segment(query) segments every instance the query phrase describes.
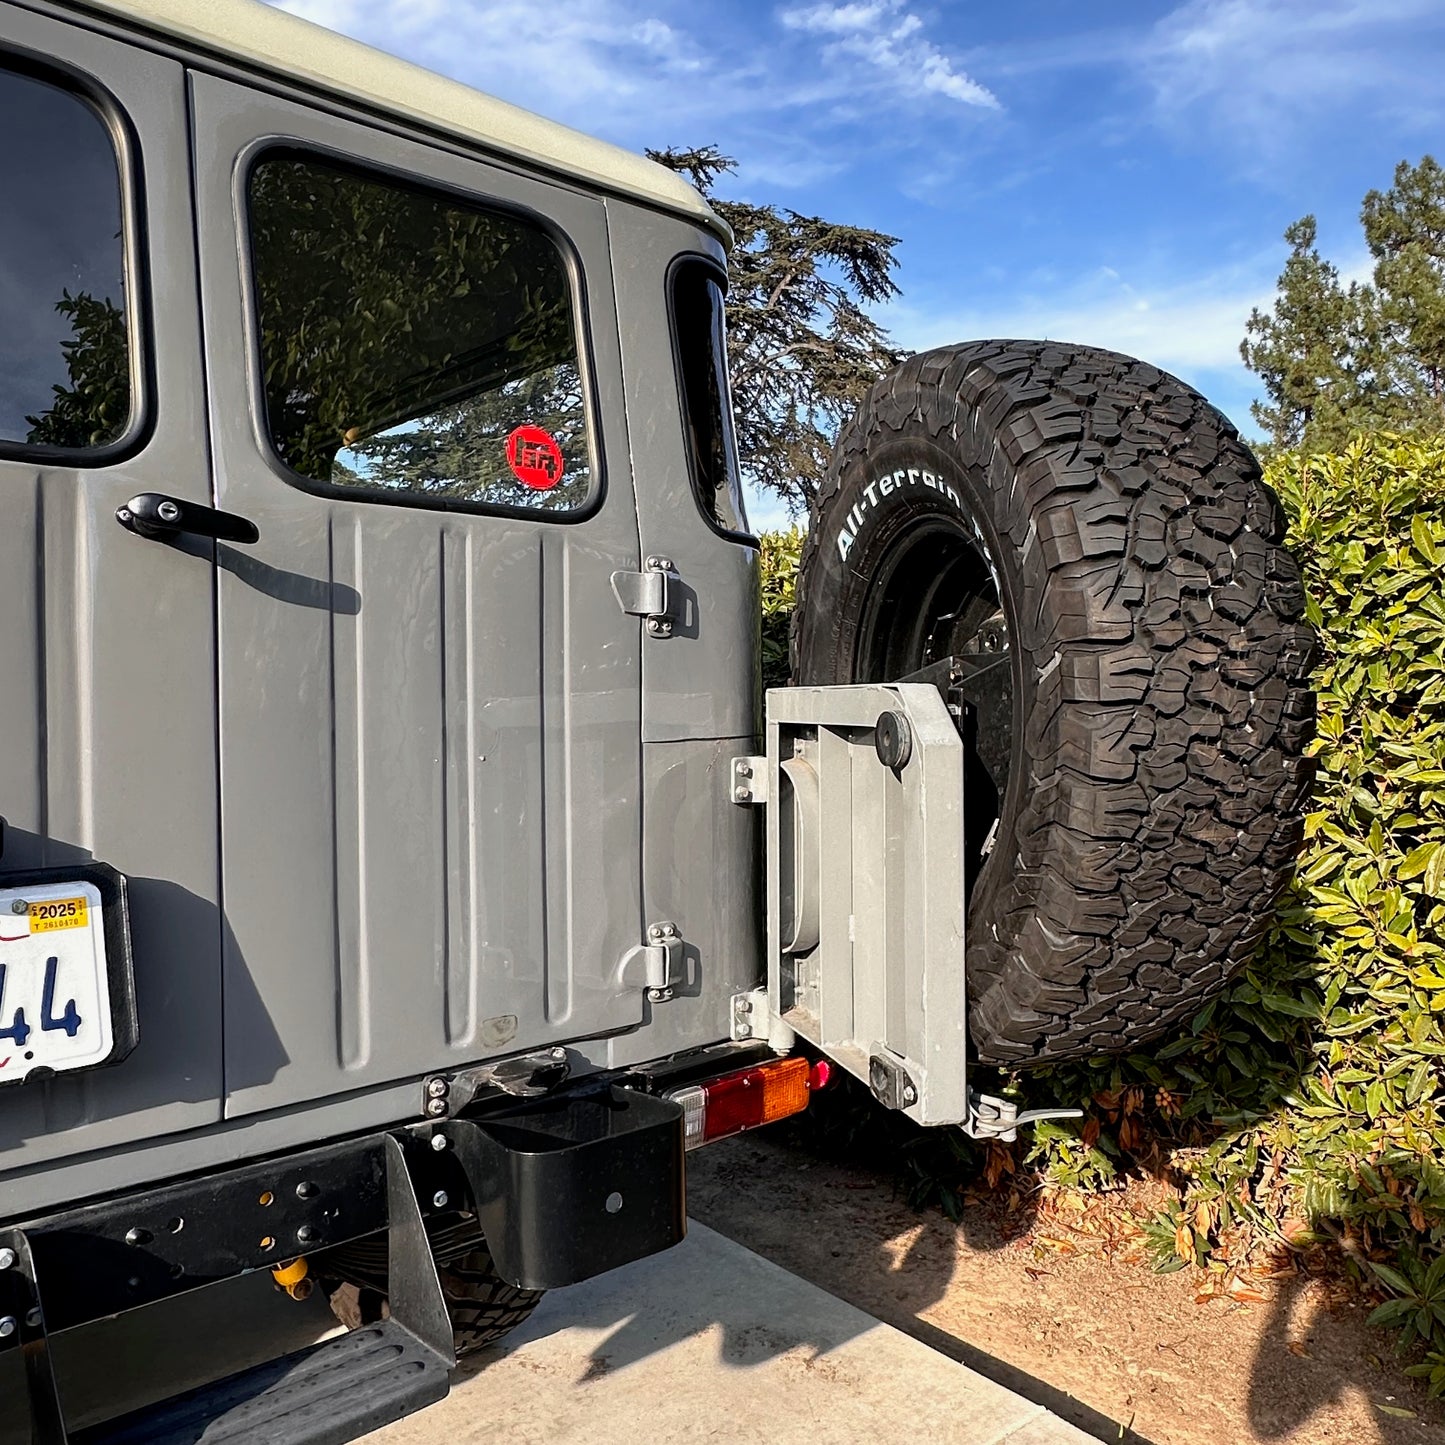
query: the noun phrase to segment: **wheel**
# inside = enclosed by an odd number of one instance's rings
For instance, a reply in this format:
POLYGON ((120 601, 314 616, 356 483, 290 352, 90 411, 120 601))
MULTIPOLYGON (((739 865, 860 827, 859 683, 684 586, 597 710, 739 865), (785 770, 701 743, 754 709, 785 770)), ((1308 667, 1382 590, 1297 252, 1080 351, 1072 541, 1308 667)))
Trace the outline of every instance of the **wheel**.
MULTIPOLYGON (((469 1215, 449 1215, 427 1220, 428 1238, 453 1327, 455 1353, 459 1359, 495 1343, 528 1318, 546 1291, 515 1288, 501 1279, 474 1218, 469 1215)), ((326 1286, 332 1311, 350 1329, 386 1317, 387 1245, 384 1232, 329 1249, 317 1258, 315 1271, 326 1286)))
POLYGON ((494 1344, 526 1320, 543 1297, 544 1291, 521 1289, 505 1283, 496 1272, 489 1250, 484 1244, 439 1268, 438 1274, 453 1326, 455 1353, 459 1359, 494 1344))
POLYGON ((1081 1057, 1133 1046, 1188 1018, 1248 957, 1266 927, 1302 840, 1315 700, 1306 683, 1316 649, 1297 566, 1281 545, 1284 518, 1253 457, 1225 418, 1182 382, 1143 363, 1092 347, 994 340, 915 355, 878 383, 843 432, 815 506, 802 560, 792 642, 794 682, 814 685, 927 677, 950 690, 965 737, 969 1027, 978 1060, 1007 1065, 1081 1057))

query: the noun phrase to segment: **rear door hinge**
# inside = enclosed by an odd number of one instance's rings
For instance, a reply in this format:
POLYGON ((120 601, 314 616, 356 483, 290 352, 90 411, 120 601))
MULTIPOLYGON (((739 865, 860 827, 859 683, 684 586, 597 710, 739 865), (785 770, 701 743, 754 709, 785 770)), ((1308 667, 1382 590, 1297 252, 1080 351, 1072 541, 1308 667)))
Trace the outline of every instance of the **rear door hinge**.
POLYGON ((668 637, 672 635, 681 579, 671 558, 654 555, 646 558, 643 571, 620 570, 611 574, 611 586, 624 613, 642 617, 648 634, 657 637, 668 637))
POLYGON ((618 970, 619 982, 625 987, 644 989, 648 1000, 655 1003, 671 1000, 676 987, 683 982, 685 966, 685 944, 676 925, 668 920, 652 924, 648 929, 646 942, 630 949, 623 957, 618 970))
POLYGON ((742 805, 756 805, 768 802, 768 759, 764 756, 737 756, 732 759, 731 770, 731 797, 733 802, 742 805))

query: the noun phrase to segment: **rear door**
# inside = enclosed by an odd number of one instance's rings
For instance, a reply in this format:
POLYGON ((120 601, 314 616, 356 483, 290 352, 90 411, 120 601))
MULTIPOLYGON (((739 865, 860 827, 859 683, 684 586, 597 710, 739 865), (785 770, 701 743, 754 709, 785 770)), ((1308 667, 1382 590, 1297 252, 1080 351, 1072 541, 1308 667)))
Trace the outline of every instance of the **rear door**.
POLYGON ((642 993, 618 982, 618 961, 640 938, 640 621, 622 614, 610 577, 639 565, 604 208, 595 198, 200 73, 191 77, 216 505, 257 525, 258 544, 218 549, 222 857, 227 915, 225 1050, 227 1114, 241 1115, 415 1077, 434 1069, 639 1025, 642 993))
MULTIPOLYGON (((117 524, 116 510, 139 492, 161 492, 196 503, 209 500, 188 166, 184 73, 179 63, 0 2, 0 496, 0 812, 8 821, 0 882, 17 871, 100 860, 129 876, 140 1042, 120 1065, 0 1088, 0 1172, 204 1125, 220 1118, 220 967, 213 633, 213 564, 208 547, 189 552, 137 537, 117 524)), ((43 1025, 15 965, 0 999, 0 1085, 28 1045, 15 1013, 26 1006, 31 1030, 43 1025)), ((28 1198, 21 1183, 8 1182, 3 1193, 16 1209, 28 1198)))

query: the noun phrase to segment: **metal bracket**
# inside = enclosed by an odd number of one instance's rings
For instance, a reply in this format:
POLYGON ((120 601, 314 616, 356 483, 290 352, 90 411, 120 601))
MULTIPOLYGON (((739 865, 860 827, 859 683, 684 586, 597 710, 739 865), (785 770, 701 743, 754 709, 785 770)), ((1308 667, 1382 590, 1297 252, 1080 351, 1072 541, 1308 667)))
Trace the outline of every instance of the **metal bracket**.
POLYGON ((891 1054, 874 1050, 870 1055, 868 1068, 870 1089, 885 1108, 903 1111, 913 1108, 919 1100, 919 1087, 902 1060, 891 1054))
POLYGON ((739 756, 732 759, 731 775, 732 779, 731 797, 733 802, 740 805, 755 805, 766 804, 769 800, 767 758, 763 756, 739 756))
POLYGON ((611 586, 624 614, 643 617, 648 635, 664 638, 672 635, 674 624, 673 604, 676 585, 682 582, 672 560, 662 556, 648 556, 642 572, 620 570, 611 574, 611 586))
POLYGON ((21 1349, 31 1422, 31 1438, 38 1445, 66 1445, 68 1437, 51 1360, 35 1262, 29 1238, 21 1230, 0 1231, 0 1349, 17 1346, 21 1349))
POLYGON ((494 1090, 513 1097, 536 1097, 556 1089, 569 1077, 571 1065, 565 1048, 556 1047, 457 1071, 450 1075, 431 1075, 424 1082, 423 1111, 429 1118, 440 1119, 459 1113, 482 1092, 494 1090))
POLYGON ((765 1040, 774 1051, 780 1054, 790 1053, 796 1042, 795 1030, 772 1011, 767 988, 761 987, 751 991, 734 995, 732 999, 731 1018, 731 1036, 734 1041, 765 1040))
POLYGON ((1016 1102, 995 1096, 970 1091, 968 1116, 962 1126, 967 1135, 976 1139, 996 1139, 1009 1144, 1016 1140, 1019 1127, 1045 1120, 1083 1117, 1083 1110, 1076 1108, 1056 1108, 1019 1111, 1016 1102))
POLYGON ((618 981, 625 987, 640 987, 644 989, 648 1000, 655 1003, 668 1001, 673 997, 675 988, 683 982, 685 967, 685 945, 677 925, 669 921, 660 921, 648 926, 647 942, 630 949, 624 956, 618 970, 618 981))

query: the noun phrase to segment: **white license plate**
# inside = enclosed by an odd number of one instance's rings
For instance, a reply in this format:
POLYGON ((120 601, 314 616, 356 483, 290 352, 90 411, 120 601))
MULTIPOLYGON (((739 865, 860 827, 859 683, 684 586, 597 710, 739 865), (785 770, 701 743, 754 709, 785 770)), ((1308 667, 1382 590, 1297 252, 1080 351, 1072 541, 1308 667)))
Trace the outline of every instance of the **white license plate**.
POLYGON ((90 1067, 106 1061, 114 1045, 102 895, 95 883, 78 880, 0 888, 0 1085, 16 1082, 39 1069, 57 1073, 90 1067))

